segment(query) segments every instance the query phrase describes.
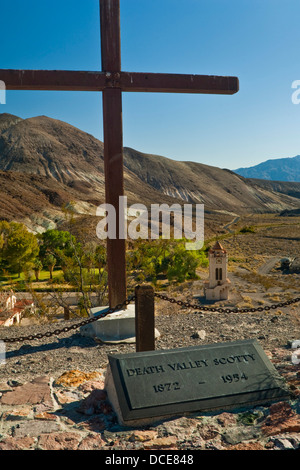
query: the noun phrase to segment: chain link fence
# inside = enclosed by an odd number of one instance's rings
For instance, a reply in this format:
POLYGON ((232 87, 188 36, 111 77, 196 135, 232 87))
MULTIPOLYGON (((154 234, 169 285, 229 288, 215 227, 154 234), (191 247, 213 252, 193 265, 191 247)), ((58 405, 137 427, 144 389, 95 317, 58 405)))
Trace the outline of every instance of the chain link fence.
MULTIPOLYGON (((282 308, 300 302, 300 297, 295 298, 287 301, 268 306, 253 308, 234 308, 234 309, 218 307, 210 307, 183 301, 172 298, 154 291, 154 297, 177 305, 181 307, 188 308, 205 312, 230 313, 253 313, 274 310, 278 308, 282 308)), ((134 295, 127 298, 124 302, 113 307, 82 321, 74 323, 72 325, 44 333, 39 333, 34 335, 6 338, 0 338, 1 341, 5 343, 12 343, 28 341, 32 341, 36 339, 41 339, 44 337, 48 338, 49 337, 74 330, 103 318, 108 315, 122 309, 137 299, 134 295)))
POLYGON ((118 304, 115 308, 108 308, 106 311, 94 316, 84 320, 65 327, 44 333, 40 333, 33 335, 24 336, 9 338, 1 338, 1 341, 5 343, 11 343, 27 341, 31 341, 37 339, 41 339, 44 337, 50 337, 54 335, 59 335, 59 334, 68 332, 72 330, 75 330, 81 327, 94 322, 106 316, 124 308, 126 306, 136 298, 133 296, 124 301, 122 304, 118 304))
POLYGON ((280 303, 274 304, 270 306, 259 307, 253 308, 236 308, 232 309, 219 307, 219 308, 202 306, 197 304, 193 304, 186 302, 174 299, 162 294, 154 293, 155 297, 159 298, 168 302, 177 304, 177 305, 198 310, 210 312, 227 313, 251 313, 267 311, 288 306, 292 304, 300 302, 300 297, 280 303))

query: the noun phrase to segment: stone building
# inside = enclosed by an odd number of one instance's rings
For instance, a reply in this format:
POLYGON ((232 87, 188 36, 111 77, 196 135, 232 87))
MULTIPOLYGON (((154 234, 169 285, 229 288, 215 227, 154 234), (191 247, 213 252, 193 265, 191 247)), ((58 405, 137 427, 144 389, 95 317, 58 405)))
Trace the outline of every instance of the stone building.
POLYGON ((227 252, 220 243, 218 240, 215 245, 209 251, 209 279, 204 282, 204 293, 207 300, 227 300, 229 296, 229 289, 231 283, 227 276, 228 255, 227 252))
POLYGON ((0 326, 9 327, 20 323, 22 317, 26 311, 34 312, 34 301, 26 299, 22 299, 18 300, 14 293, 11 290, 9 294, 3 294, 3 298, 1 299, 0 312, 0 326))

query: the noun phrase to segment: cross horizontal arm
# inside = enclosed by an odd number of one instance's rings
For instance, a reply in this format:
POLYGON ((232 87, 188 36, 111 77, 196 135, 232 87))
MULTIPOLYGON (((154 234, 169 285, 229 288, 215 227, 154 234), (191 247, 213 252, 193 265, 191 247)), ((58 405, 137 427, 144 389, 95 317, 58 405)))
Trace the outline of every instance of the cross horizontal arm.
POLYGON ((105 73, 99 72, 48 70, 18 70, 2 69, 0 72, 0 78, 5 84, 7 90, 33 90, 78 91, 101 91, 105 88, 106 82, 105 73))
POLYGON ((137 73, 121 72, 121 76, 122 90, 129 92, 137 92, 188 93, 221 94, 226 94, 230 95, 236 93, 239 89, 239 82, 237 77, 217 76, 199 75, 177 74, 149 73, 137 73))
POLYGON ((237 77, 221 76, 151 73, 110 72, 66 71, 30 70, 13 70, 5 69, 0 71, 0 78, 5 84, 7 90, 40 90, 73 91, 102 91, 106 88, 119 88, 123 91, 128 92, 196 93, 211 94, 223 94, 230 95, 236 93, 239 89, 239 82, 237 77))

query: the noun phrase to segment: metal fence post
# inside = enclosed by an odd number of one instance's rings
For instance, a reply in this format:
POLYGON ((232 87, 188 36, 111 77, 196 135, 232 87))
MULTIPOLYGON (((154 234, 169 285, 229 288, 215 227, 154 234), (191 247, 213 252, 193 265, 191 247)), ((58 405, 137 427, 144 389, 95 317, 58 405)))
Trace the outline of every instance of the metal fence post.
POLYGON ((143 285, 135 287, 135 318, 136 340, 136 352, 147 351, 155 350, 155 335, 154 294, 154 290, 151 286, 147 285, 143 285))

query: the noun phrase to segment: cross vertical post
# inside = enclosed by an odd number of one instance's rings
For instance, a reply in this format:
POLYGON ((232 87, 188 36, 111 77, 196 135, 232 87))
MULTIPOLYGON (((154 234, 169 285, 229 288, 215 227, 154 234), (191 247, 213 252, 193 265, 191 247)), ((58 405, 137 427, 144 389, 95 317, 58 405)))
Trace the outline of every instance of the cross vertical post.
POLYGON ((102 91, 103 101, 104 156, 106 204, 111 204, 116 210, 116 239, 107 238, 108 279, 109 287, 109 303, 112 308, 126 300, 126 242, 120 231, 120 218, 126 215, 121 213, 120 197, 124 195, 123 166, 123 141, 122 118, 122 92, 119 83, 121 68, 120 23, 120 0, 100 0, 101 43, 102 63, 102 72, 106 73, 107 87, 102 91))

